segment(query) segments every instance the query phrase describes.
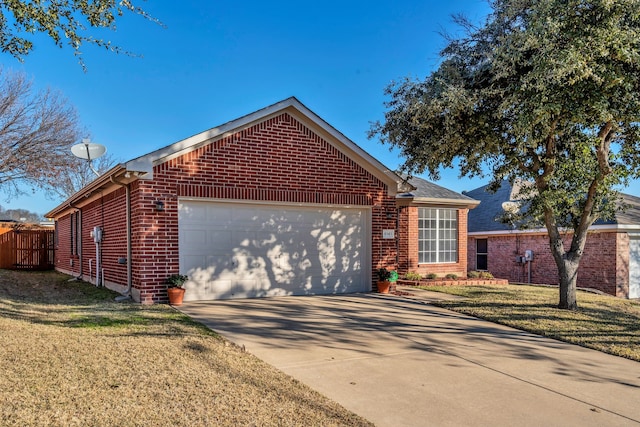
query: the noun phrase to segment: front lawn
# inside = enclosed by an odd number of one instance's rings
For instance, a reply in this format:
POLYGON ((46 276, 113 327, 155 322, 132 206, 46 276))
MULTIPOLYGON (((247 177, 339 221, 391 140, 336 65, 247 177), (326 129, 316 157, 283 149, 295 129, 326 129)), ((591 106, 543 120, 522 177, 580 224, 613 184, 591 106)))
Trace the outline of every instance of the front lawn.
POLYGON ((579 309, 575 311, 560 310, 556 308, 558 303, 558 288, 515 285, 503 286, 430 286, 423 289, 463 296, 468 299, 452 301, 439 301, 434 304, 442 307, 527 331, 635 360, 640 362, 640 302, 578 291, 578 301, 579 309))
POLYGON ((81 282, 68 282, 69 277, 52 272, 31 273, 0 270, 0 357, 3 367, 0 377, 0 426, 286 426, 337 425, 362 426, 371 424, 295 380, 240 349, 166 305, 144 306, 131 303, 114 303, 115 293, 81 282))

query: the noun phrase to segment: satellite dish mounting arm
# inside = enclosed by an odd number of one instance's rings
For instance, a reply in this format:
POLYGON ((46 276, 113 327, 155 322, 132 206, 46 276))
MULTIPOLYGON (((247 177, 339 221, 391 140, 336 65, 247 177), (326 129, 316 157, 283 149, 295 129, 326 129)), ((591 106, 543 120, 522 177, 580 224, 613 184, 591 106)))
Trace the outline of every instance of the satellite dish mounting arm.
POLYGON ((92 165, 92 160, 100 157, 105 154, 107 148, 100 144, 91 143, 89 139, 83 139, 82 142, 71 147, 71 151, 76 157, 87 160, 90 168, 97 176, 101 176, 95 169, 92 165))

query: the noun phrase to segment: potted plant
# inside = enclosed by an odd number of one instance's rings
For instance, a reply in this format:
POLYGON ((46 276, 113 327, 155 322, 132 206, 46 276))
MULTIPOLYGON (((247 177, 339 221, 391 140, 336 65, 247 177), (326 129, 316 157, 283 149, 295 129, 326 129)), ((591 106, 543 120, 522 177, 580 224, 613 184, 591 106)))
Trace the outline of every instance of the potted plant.
POLYGON ((173 274, 166 279, 168 298, 169 296, 169 303, 172 305, 180 305, 182 304, 185 291, 185 288, 183 288, 183 284, 188 280, 188 276, 179 274, 173 274))
POLYGON ((377 288, 379 293, 389 293, 389 288, 390 290, 391 283, 397 281, 398 275, 395 270, 388 270, 385 268, 380 268, 377 273, 378 277, 377 288))

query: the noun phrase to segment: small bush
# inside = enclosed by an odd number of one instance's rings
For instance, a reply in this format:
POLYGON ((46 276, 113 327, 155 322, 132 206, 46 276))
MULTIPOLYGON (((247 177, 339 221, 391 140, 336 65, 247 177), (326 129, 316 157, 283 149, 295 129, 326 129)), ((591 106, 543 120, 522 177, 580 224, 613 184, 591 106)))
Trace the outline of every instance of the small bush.
POLYGON ((385 268, 379 268, 377 272, 378 278, 381 281, 388 281, 391 275, 391 272, 385 268))
POLYGON ((430 273, 425 276, 428 279, 435 279, 437 278, 437 274, 433 273, 430 273))
POLYGON ((407 281, 408 280, 416 281, 421 279, 421 275, 419 273, 415 272, 407 272, 404 277, 407 281))
POLYGON ((481 273, 478 271, 470 271, 467 273, 467 277, 472 279, 479 278, 481 273))
POLYGON ((480 278, 485 279, 493 279, 494 277, 491 273, 487 271, 482 271, 484 272, 480 272, 480 278))
POLYGON ((456 274, 450 273, 446 275, 445 278, 448 279, 456 280, 459 277, 456 274))

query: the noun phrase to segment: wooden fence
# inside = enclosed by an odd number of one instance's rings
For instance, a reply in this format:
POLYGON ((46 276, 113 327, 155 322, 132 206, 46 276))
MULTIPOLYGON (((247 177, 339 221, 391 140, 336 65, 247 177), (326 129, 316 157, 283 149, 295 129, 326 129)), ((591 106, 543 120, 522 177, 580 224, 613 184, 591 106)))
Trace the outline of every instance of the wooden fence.
POLYGON ((53 230, 13 230, 0 235, 0 268, 7 269, 32 270, 46 270, 54 268, 54 249, 55 239, 53 230))

